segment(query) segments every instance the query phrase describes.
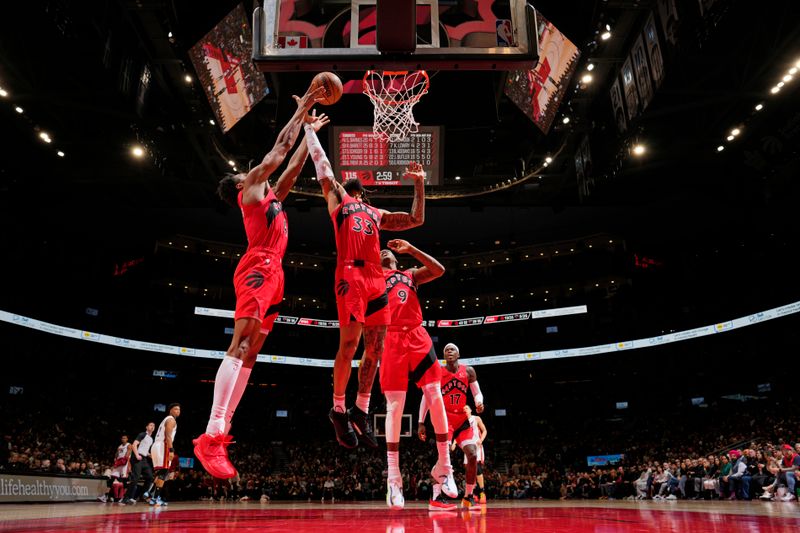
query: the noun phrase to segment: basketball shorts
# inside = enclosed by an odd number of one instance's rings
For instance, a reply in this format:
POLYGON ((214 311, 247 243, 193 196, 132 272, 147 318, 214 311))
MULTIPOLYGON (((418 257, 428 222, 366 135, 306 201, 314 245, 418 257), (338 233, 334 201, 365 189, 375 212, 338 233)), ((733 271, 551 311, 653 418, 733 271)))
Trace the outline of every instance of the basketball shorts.
POLYGON ((389 325, 390 317, 386 287, 381 265, 362 261, 348 261, 350 262, 337 264, 335 288, 339 326, 344 327, 353 322, 361 323, 367 326, 374 326, 389 325))
POLYGON ((447 412, 448 428, 448 441, 455 441, 459 447, 463 449, 467 445, 473 445, 477 443, 477 436, 466 414, 467 413, 455 413, 447 412))
POLYGON ((154 442, 151 447, 150 454, 153 464, 153 469, 156 471, 165 469, 169 469, 170 465, 169 451, 165 451, 164 442, 154 442))
POLYGON ((407 391, 409 381, 414 383, 420 388, 429 383, 441 381, 441 366, 438 362, 432 342, 428 334, 422 326, 390 326, 385 337, 384 353, 379 366, 381 391, 407 391))
POLYGON ((280 257, 271 252, 261 251, 249 251, 242 257, 234 275, 234 284, 236 299, 235 320, 250 318, 258 320, 261 324, 260 329, 262 333, 269 333, 278 314, 279 307, 283 300, 284 288, 284 274, 280 257))

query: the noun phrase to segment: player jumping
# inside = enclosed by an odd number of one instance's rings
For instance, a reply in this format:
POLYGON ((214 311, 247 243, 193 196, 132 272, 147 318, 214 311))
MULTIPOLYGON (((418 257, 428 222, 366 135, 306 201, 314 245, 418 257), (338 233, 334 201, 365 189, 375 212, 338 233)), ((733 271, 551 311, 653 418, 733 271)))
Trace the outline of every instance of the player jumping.
MULTIPOLYGON (((417 292, 418 287, 443 275, 445 269, 436 259, 401 239, 395 239, 388 242, 389 249, 382 250, 380 254, 388 297, 391 319, 385 342, 385 349, 380 367, 380 384, 387 403, 386 432, 388 472, 387 489, 387 505, 394 510, 404 508, 403 486, 399 463, 399 443, 401 422, 409 379, 421 388, 432 413, 431 418, 435 429, 439 459, 431 472, 436 484, 435 492, 443 492, 453 499, 459 494, 453 478, 448 445, 447 419, 441 392, 441 367, 438 362, 431 338, 422 326, 422 314, 417 292), (410 255, 421 263, 423 267, 402 271, 397 270, 397 260, 393 252, 410 255)), ((455 505, 438 498, 430 500, 429 509, 454 509, 455 505)))
POLYGON ((337 247, 337 263, 335 281, 337 308, 340 330, 340 340, 333 371, 333 407, 329 413, 339 444, 347 449, 357 446, 359 440, 356 431, 369 446, 375 448, 377 444, 368 415, 370 396, 379 360, 382 356, 389 313, 385 282, 381 267, 379 230, 399 231, 419 226, 424 222, 424 187, 425 173, 419 163, 410 163, 403 177, 414 180, 414 197, 411 213, 386 211, 367 204, 364 187, 359 179, 349 179, 342 185, 335 180, 330 163, 313 129, 306 126, 306 138, 334 227, 337 247), (358 375, 358 393, 355 407, 346 410, 345 395, 351 371, 351 363, 363 331, 364 351, 358 375))
POLYGON ((325 115, 309 115, 308 111, 318 101, 324 88, 310 90, 301 98, 294 96, 298 107, 291 119, 279 134, 272 149, 259 164, 247 173, 226 176, 219 182, 218 193, 222 199, 241 210, 248 243, 248 249, 239 262, 234 275, 236 301, 234 334, 231 343, 216 375, 211 413, 205 433, 194 439, 194 453, 208 472, 216 478, 229 479, 237 474, 228 457, 227 446, 233 441, 228 434, 231 420, 243 394, 258 354, 278 314, 278 306, 282 302, 284 289, 284 275, 282 263, 288 240, 288 221, 281 203, 286 198, 302 168, 308 153, 306 142, 299 145, 286 168, 273 186, 269 186, 268 179, 283 161, 295 142, 302 124, 307 124, 310 132, 316 131, 329 122, 325 115))

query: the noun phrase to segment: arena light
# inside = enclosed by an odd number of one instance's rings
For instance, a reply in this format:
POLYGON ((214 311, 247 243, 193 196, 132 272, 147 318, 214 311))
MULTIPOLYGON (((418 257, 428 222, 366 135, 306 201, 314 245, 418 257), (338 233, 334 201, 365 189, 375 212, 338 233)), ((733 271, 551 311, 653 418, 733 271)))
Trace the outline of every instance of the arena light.
POLYGON ((192 82, 192 77, 188 74, 187 73, 184 77, 184 81, 188 84, 191 84, 192 82))
POLYGON ((5 89, 0 87, 0 97, 8 97, 8 93, 5 89))
POLYGON ((726 148, 722 145, 720 145, 716 148, 717 152, 721 152, 726 148))
POLYGON ((785 82, 781 81, 776 84, 776 87, 781 88, 785 85, 785 82))
POLYGON ((764 105, 760 103, 756 105, 754 109, 756 110, 754 111, 759 111, 763 109, 764 105))
POLYGON ((545 162, 549 164, 550 163, 552 162, 552 157, 548 156, 545 158, 545 162))
POLYGON ((231 167, 235 167, 236 163, 232 160, 229 160, 228 163, 231 167))
POLYGON ((584 84, 589 84, 592 82, 593 78, 594 77, 590 74, 588 73, 584 75, 583 75, 581 79, 581 82, 584 84))
POLYGON ((602 39, 600 40, 606 41, 610 39, 612 35, 610 31, 607 30, 602 33, 600 37, 602 39))
POLYGON ((594 70, 595 66, 593 63, 589 63, 587 66, 587 71, 592 72, 590 71, 594 70))
POLYGON ((137 158, 141 158, 143 157, 145 152, 143 148, 142 147, 137 145, 132 147, 131 152, 132 155, 137 158))
POLYGON ((24 113, 24 109, 18 106, 16 106, 15 109, 16 112, 20 114, 24 113))
POLYGON ((209 119, 209 124, 213 126, 214 125, 216 124, 214 120, 213 119, 209 119))
POLYGON ((58 152, 57 150, 57 155, 62 158, 65 157, 65 153, 63 151, 59 150, 58 152))
POLYGON ((564 116, 562 120, 563 125, 564 124, 568 124, 570 122, 570 118, 568 116, 564 116))
POLYGON ((790 82, 793 78, 794 77, 790 74, 786 74, 782 79, 783 82, 790 82))
POLYGON ((168 38, 171 38, 169 39, 173 38, 173 32, 169 31, 168 34, 168 38))
POLYGON ((733 128, 730 133, 730 135, 734 136, 734 137, 739 135, 741 132, 742 131, 738 128, 733 128))
POLYGON ((728 135, 726 138, 727 141, 732 141, 734 138, 734 136, 732 135, 728 135))
POLYGON ((52 139, 50 138, 48 133, 44 132, 40 132, 39 135, 40 139, 49 144, 50 143, 52 142, 52 139))
POLYGON ((646 147, 644 145, 640 144, 636 144, 633 148, 633 154, 639 156, 643 155, 646 151, 646 147))
POLYGON ((455 178, 453 178, 457 181, 460 181, 461 179, 461 177, 459 176, 455 176, 455 178))
POLYGON ((791 75, 793 75, 797 73, 798 69, 797 67, 793 67, 787 72, 791 75))
POLYGON ((771 87, 770 93, 772 94, 776 94, 780 91, 780 87, 776 86, 772 88, 771 87))

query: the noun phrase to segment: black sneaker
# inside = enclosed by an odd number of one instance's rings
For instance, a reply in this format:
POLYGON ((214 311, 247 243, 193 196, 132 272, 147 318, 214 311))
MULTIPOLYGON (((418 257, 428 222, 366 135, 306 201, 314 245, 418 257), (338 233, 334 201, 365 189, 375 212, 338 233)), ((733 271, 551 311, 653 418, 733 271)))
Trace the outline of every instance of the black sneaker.
POLYGON ((333 425, 335 430, 338 443, 342 446, 349 449, 354 448, 358 445, 358 438, 346 412, 340 413, 331 408, 329 414, 329 418, 333 425))
POLYGON ((355 406, 348 410, 348 417, 354 428, 358 433, 362 441, 372 448, 378 448, 378 443, 374 435, 370 420, 369 415, 361 410, 356 406, 355 406))

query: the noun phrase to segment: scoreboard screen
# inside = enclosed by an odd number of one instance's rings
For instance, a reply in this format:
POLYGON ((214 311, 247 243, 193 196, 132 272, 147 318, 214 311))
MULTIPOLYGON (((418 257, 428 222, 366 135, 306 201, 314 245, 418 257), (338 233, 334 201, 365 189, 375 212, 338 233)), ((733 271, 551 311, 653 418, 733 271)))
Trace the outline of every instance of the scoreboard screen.
POLYGON ((402 178, 404 170, 410 162, 420 162, 427 174, 426 185, 437 185, 441 184, 443 143, 442 126, 420 126, 418 132, 410 134, 407 140, 391 143, 374 136, 371 126, 335 126, 330 130, 333 139, 331 152, 334 154, 333 169, 338 180, 342 181, 354 177, 360 178, 364 186, 411 186, 414 182, 402 178))

